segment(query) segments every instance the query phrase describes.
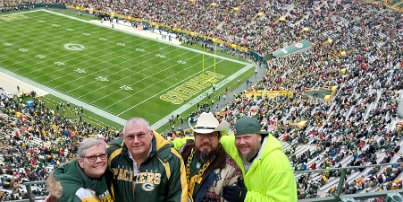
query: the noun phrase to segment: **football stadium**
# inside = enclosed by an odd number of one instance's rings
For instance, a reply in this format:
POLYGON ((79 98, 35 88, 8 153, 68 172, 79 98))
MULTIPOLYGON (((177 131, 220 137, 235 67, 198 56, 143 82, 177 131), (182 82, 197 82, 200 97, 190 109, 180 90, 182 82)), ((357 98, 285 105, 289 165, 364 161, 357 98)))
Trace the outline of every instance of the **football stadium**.
MULTIPOLYGON (((209 161, 201 160, 194 172, 199 179, 190 176, 193 156, 185 159, 184 152, 190 138, 196 151, 202 117, 209 112, 222 124, 228 122, 228 129, 223 132, 211 122, 201 128, 218 133, 218 147, 236 162, 237 154, 242 165, 238 164, 242 182, 236 182, 237 201, 370 201, 403 202, 403 113, 403 0, 232 0, 188 0, 176 1, 144 0, 140 1, 2 0, 0 5, 0 201, 53 201, 48 197, 55 197, 50 181, 55 178, 62 188, 62 196, 56 196, 55 201, 122 201, 120 193, 113 179, 106 176, 107 192, 97 193, 102 188, 79 181, 68 181, 57 174, 76 161, 79 170, 92 180, 84 163, 88 161, 95 164, 105 160, 105 169, 120 180, 126 177, 132 185, 133 198, 124 197, 124 201, 143 201, 142 196, 154 202, 152 194, 158 193, 159 201, 184 201, 184 199, 168 199, 169 194, 159 191, 162 183, 183 180, 173 172, 183 174, 190 201, 233 201, 225 197, 226 186, 221 185, 224 191, 216 191, 217 181, 223 177, 216 173, 214 191, 208 177, 210 163, 227 164, 217 160, 218 152, 209 156, 209 161), (173 153, 168 157, 156 155, 166 172, 167 182, 160 175, 155 164, 143 172, 145 164, 141 164, 127 144, 129 124, 133 117, 140 117, 148 122, 146 133, 152 134, 151 147, 147 147, 146 163, 154 153, 154 149, 161 149, 155 141, 165 142, 173 153), (259 130, 252 133, 260 137, 259 148, 247 163, 238 144, 244 136, 237 124, 249 116, 258 122, 259 130), (281 177, 285 171, 273 171, 271 167, 282 167, 272 159, 265 163, 262 156, 270 138, 279 143, 278 149, 286 158, 292 177, 291 184, 281 177), (128 173, 112 167, 117 151, 108 153, 118 139, 122 143, 119 152, 129 149, 127 160, 136 167, 128 173), (100 139, 106 143, 107 155, 89 156, 92 160, 82 154, 82 144, 87 138, 100 139), (225 145, 223 136, 236 138, 234 154, 225 145), (173 154, 178 155, 183 169, 170 168, 173 154), (266 172, 260 175, 257 182, 250 177, 257 166, 266 172), (271 191, 264 183, 282 185, 271 191), (293 190, 287 197, 279 197, 285 190, 293 190), (74 199, 64 195, 73 190, 74 199), (259 190, 255 190, 256 184, 261 184, 259 190)), ((213 148, 212 136, 208 136, 209 145, 213 148)), ((139 142, 140 131, 134 139, 139 142)))

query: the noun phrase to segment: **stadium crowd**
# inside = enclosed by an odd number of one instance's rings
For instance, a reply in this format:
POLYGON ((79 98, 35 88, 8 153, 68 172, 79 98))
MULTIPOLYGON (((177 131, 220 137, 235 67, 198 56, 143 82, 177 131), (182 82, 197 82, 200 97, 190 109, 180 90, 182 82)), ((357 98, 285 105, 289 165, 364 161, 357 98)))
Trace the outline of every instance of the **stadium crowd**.
MULTIPOLYGON (((216 115, 233 123, 239 118, 246 115, 258 118, 264 130, 271 130, 274 135, 286 143, 284 147, 295 170, 312 170, 320 168, 334 168, 384 163, 397 163, 383 168, 366 168, 349 171, 347 179, 343 188, 345 193, 355 193, 395 189, 401 188, 403 176, 402 167, 399 163, 403 161, 403 155, 401 151, 403 130, 396 115, 398 100, 403 94, 403 57, 401 49, 403 41, 402 29, 403 25, 400 13, 360 1, 337 0, 331 1, 306 1, 298 0, 262 1, 258 0, 240 1, 219 1, 214 5, 208 1, 80 1, 72 0, 65 3, 106 11, 111 11, 168 25, 172 28, 181 28, 247 47, 265 56, 274 51, 305 39, 315 44, 310 50, 283 58, 274 58, 269 61, 266 74, 263 79, 252 85, 245 92, 235 95, 233 101, 217 111, 216 115), (307 91, 320 90, 325 86, 337 86, 337 91, 330 100, 311 95, 307 91), (270 91, 283 90, 293 90, 293 95, 272 97, 249 94, 260 90, 270 91)), ((30 95, 34 102, 34 107, 27 107, 19 97, 1 92, 1 132, 2 144, 7 147, 0 156, 3 188, 12 184, 11 192, 3 192, 9 199, 25 197, 24 190, 17 184, 26 181, 46 179, 49 166, 56 166, 70 158, 75 152, 76 144, 82 137, 94 134, 103 136, 106 140, 120 135, 119 131, 95 128, 89 124, 60 116, 57 112, 48 108, 45 103, 30 95)), ((330 172, 296 175, 300 198, 309 198, 328 195, 335 191, 340 175, 339 170, 330 172)), ((215 107, 201 105, 194 115, 215 107)), ((226 47, 229 52, 236 51, 226 47)))
MULTIPOLYGON (((0 200, 14 200, 26 198, 26 190, 24 186, 20 186, 21 183, 31 181, 38 181, 46 179, 49 173, 53 168, 70 159, 75 157, 78 144, 83 138, 96 135, 108 141, 120 135, 120 131, 109 130, 105 128, 98 128, 93 126, 89 123, 79 121, 79 116, 75 119, 67 118, 61 115, 62 110, 52 109, 48 107, 46 103, 35 96, 35 92, 19 96, 5 92, 1 87, 0 94, 1 99, 0 110, 0 142, 2 150, 0 156, 0 173, 2 190, 0 196, 0 200), (28 100, 34 101, 30 105, 28 100)), ((46 190, 42 187, 35 187, 33 194, 46 194, 46 190)))

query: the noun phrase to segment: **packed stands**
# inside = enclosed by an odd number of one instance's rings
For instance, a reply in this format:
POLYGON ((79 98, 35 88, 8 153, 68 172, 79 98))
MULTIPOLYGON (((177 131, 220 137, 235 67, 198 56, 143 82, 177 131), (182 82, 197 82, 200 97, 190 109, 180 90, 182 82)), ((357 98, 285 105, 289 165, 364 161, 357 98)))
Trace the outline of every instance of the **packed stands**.
MULTIPOLYGON (((79 121, 79 119, 69 119, 61 115, 62 110, 58 111, 49 108, 46 102, 41 100, 31 93, 20 96, 6 92, 0 87, 0 95, 1 99, 0 108, 0 143, 2 149, 0 153, 0 175, 1 181, 0 185, 1 189, 0 200, 13 200, 22 199, 27 197, 26 188, 20 184, 29 181, 36 181, 46 179, 50 171, 56 166, 74 157, 79 142, 85 137, 96 135, 103 138, 107 141, 119 135, 120 131, 107 130, 106 128, 98 128, 93 126, 89 123, 79 121), (27 103, 28 100, 33 101, 32 105, 27 103)), ((34 187, 33 192, 36 195, 45 195, 47 190, 43 187, 34 187)))

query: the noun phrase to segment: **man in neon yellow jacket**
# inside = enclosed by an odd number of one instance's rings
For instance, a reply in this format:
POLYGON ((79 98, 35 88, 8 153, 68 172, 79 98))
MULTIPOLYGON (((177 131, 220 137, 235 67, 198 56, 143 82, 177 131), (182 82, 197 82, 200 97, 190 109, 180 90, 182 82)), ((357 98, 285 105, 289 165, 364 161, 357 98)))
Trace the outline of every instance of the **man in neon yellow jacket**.
POLYGON ((293 202, 297 201, 297 188, 295 178, 291 167, 289 161, 283 152, 280 142, 266 131, 262 131, 259 123, 255 118, 245 117, 238 120, 235 125, 235 135, 223 136, 220 141, 227 153, 235 160, 237 165, 241 168, 244 179, 244 183, 246 187, 246 195, 244 194, 245 190, 242 186, 229 186, 224 189, 224 198, 229 201, 233 201, 237 198, 246 202, 293 202))

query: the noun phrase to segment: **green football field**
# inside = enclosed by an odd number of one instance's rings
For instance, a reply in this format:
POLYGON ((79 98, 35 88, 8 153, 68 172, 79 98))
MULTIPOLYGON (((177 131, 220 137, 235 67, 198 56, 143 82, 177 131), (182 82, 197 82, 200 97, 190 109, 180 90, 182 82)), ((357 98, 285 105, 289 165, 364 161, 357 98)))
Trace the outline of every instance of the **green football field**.
POLYGON ((33 12, 24 12, 5 15, 0 15, 0 68, 5 69, 62 94, 71 99, 72 104, 76 100, 94 108, 120 118, 125 119, 136 116, 144 117, 153 124, 169 116, 185 105, 196 105, 198 98, 211 88, 213 83, 219 87, 231 82, 252 67, 250 64, 218 56, 214 64, 214 56, 210 54, 205 54, 203 74, 203 52, 144 38, 131 34, 91 24, 82 20, 73 19, 40 10, 33 12))

